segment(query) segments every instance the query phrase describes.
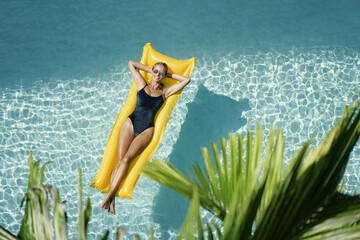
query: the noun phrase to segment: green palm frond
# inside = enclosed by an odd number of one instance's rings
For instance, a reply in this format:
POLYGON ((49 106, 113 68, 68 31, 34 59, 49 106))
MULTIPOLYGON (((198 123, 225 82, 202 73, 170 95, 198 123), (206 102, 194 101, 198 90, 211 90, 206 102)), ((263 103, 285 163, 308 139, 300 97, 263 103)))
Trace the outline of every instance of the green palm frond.
MULTIPOLYGON (((50 186, 45 186, 43 183, 44 170, 47 163, 45 164, 39 169, 39 161, 34 162, 31 151, 30 150, 29 166, 28 189, 21 202, 20 207, 25 203, 25 209, 21 227, 18 236, 13 235, 12 233, 0 226, 0 240, 19 240, 23 239, 30 240, 51 240, 55 237, 56 240, 68 240, 67 229, 67 218, 65 208, 65 201, 61 201, 58 190, 50 186), (50 207, 48 197, 48 192, 51 196, 53 212, 52 220, 53 218, 53 226, 49 214, 50 207)), ((88 197, 85 208, 83 211, 82 192, 82 182, 81 171, 79 167, 78 171, 79 175, 78 186, 78 239, 86 240, 91 212, 91 205, 90 200, 88 197)), ((125 235, 125 228, 118 227, 116 231, 115 239, 122 240, 125 235)), ((110 234, 107 230, 101 239, 106 240, 110 234)), ((154 232, 152 228, 149 239, 154 239, 154 232)), ((134 238, 139 238, 139 235, 134 234, 134 238)))
MULTIPOLYGON (((293 185, 280 184, 279 189, 270 204, 258 226, 255 233, 255 237, 259 239, 281 239, 295 237, 299 229, 319 208, 323 206, 326 200, 334 194, 343 176, 344 171, 349 159, 349 156, 359 137, 360 133, 359 129, 360 125, 360 121, 359 102, 358 102, 350 108, 345 110, 344 116, 322 142, 317 149, 311 151, 306 159, 305 164, 301 164, 300 168, 291 168, 284 177, 284 183, 294 181, 293 185), (267 226, 275 221, 277 225, 277 229, 272 229, 267 226)), ((294 157, 289 166, 295 166, 303 162, 299 157, 294 157)))
POLYGON ((53 212, 53 217, 54 233, 55 239, 68 239, 67 232, 67 218, 65 210, 65 201, 61 202, 59 193, 57 189, 53 188, 48 188, 49 191, 51 195, 53 212))
POLYGON ((52 226, 49 214, 49 204, 47 194, 48 189, 51 189, 51 187, 46 187, 43 183, 43 176, 45 167, 45 163, 39 171, 39 161, 33 163, 32 152, 30 152, 29 163, 28 189, 25 195, 20 204, 22 206, 25 200, 25 213, 19 233, 19 237, 23 239, 45 239, 53 239, 52 230, 52 226))
POLYGON ((253 223, 257 214, 257 209, 259 208, 264 191, 266 180, 258 187, 258 183, 255 181, 250 184, 250 188, 247 190, 246 195, 242 197, 243 199, 241 202, 240 197, 241 188, 237 187, 233 195, 228 213, 225 218, 223 224, 224 231, 223 231, 221 239, 248 239, 251 234, 253 223))
MULTIPOLYGON (((206 225, 208 230, 212 228, 221 239, 296 239, 301 237, 305 239, 316 239, 326 233, 329 236, 357 236, 360 218, 359 214, 360 208, 357 202, 360 197, 346 198, 333 197, 342 178, 351 151, 359 138, 360 116, 359 101, 346 109, 343 117, 316 149, 309 152, 311 141, 306 142, 299 152, 295 154, 287 167, 283 170, 284 160, 284 139, 281 130, 270 129, 266 150, 261 161, 262 151, 262 128, 257 125, 255 137, 248 131, 246 147, 244 143, 244 136, 229 135, 229 153, 227 149, 227 143, 226 139, 221 139, 222 160, 215 144, 213 144, 214 160, 210 159, 207 149, 202 149, 206 168, 201 168, 197 162, 193 166, 195 176, 186 177, 169 162, 165 163, 159 160, 155 160, 147 164, 143 171, 143 175, 179 193, 190 200, 197 201, 193 196, 196 188, 200 206, 210 211, 222 221, 222 227, 206 225), (348 204, 349 208, 345 208, 340 204, 348 204)), ((189 214, 195 215, 197 211, 192 203, 189 214)), ((192 225, 197 228, 198 224, 193 222, 183 226, 192 225)), ((186 231, 180 234, 187 235, 186 231)))
POLYGON ((78 195, 78 239, 81 240, 86 240, 87 238, 88 227, 88 223, 90 219, 91 207, 90 200, 88 197, 84 211, 81 209, 83 209, 82 204, 82 184, 81 171, 79 167, 78 169, 79 176, 78 195))
POLYGON ((298 233, 300 239, 328 239, 337 237, 339 239, 346 237, 348 239, 360 239, 360 198, 337 193, 326 200, 325 204, 304 224, 298 233))
POLYGON ((117 240, 121 240, 123 239, 125 235, 126 229, 121 227, 118 227, 116 230, 116 235, 115 239, 117 240))
POLYGON ((47 163, 42 166, 39 171, 39 161, 33 162, 32 153, 30 150, 29 165, 28 190, 21 202, 21 207, 25 201, 25 213, 19 234, 20 239, 53 239, 53 234, 56 239, 68 239, 67 232, 67 219, 65 209, 65 202, 61 202, 59 194, 57 190, 50 186, 45 186, 43 183, 44 170, 47 163), (52 200, 53 216, 53 228, 49 214, 49 210, 50 208, 47 193, 49 192, 52 200))
POLYGON ((0 239, 3 240, 18 240, 21 239, 17 237, 7 230, 1 226, 0 227, 0 239))
POLYGON ((197 162, 193 166, 196 178, 190 175, 190 180, 179 171, 168 161, 165 163, 159 160, 155 160, 147 164, 143 171, 143 175, 157 181, 161 184, 172 189, 187 198, 191 200, 194 187, 198 190, 199 200, 202 207, 213 213, 220 219, 224 221, 224 231, 223 238, 226 239, 229 237, 226 232, 234 232, 237 234, 244 231, 246 236, 251 233, 253 222, 256 216, 261 216, 266 209, 269 202, 276 189, 276 186, 280 181, 283 174, 283 150, 284 146, 282 133, 278 130, 271 129, 267 149, 264 160, 260 162, 262 141, 262 127, 258 126, 254 140, 252 135, 249 131, 247 135, 248 142, 246 146, 246 152, 244 155, 244 136, 229 135, 229 148, 230 156, 227 156, 227 140, 221 138, 222 162, 221 162, 216 145, 213 143, 214 161, 214 165, 211 160, 206 147, 202 149, 206 168, 203 171, 197 162), (262 181, 258 181, 262 172, 262 181), (236 222, 232 222, 235 218, 236 222))
POLYGON ((192 199, 189 211, 183 226, 177 239, 184 239, 188 240, 197 238, 197 239, 202 240, 204 235, 203 230, 202 221, 200 215, 200 202, 199 198, 198 191, 195 187, 193 190, 192 199))

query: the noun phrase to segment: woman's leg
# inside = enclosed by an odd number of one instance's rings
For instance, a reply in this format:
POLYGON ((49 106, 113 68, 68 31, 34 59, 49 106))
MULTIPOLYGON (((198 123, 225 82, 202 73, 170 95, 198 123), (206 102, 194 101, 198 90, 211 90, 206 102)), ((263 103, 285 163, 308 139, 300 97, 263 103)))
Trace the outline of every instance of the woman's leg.
POLYGON ((115 196, 120 185, 126 175, 128 169, 131 161, 133 159, 146 148, 152 137, 153 133, 153 128, 149 128, 143 132, 133 140, 128 150, 116 169, 111 182, 109 191, 107 195, 104 200, 104 204, 106 205, 110 203, 109 214, 115 214, 115 196))
MULTIPOLYGON (((117 159, 116 164, 111 174, 110 183, 110 187, 109 192, 112 186, 115 181, 114 180, 117 172, 121 166, 121 159, 122 159, 129 148, 131 143, 134 138, 134 133, 132 121, 128 118, 124 121, 124 122, 120 130, 118 140, 117 155, 117 159)), ((102 206, 102 208, 109 209, 109 211, 107 212, 114 214, 115 212, 115 195, 110 201, 110 207, 107 203, 107 206, 102 206)), ((105 195, 105 199, 109 193, 110 192, 105 195)))
MULTIPOLYGON (((121 161, 121 160, 129 148, 131 143, 134 138, 134 134, 133 125, 130 119, 126 118, 120 129, 119 136, 118 135, 117 157, 116 164, 112 171, 110 181, 110 188, 114 180, 114 177, 120 165, 121 161)), ((109 208, 109 204, 104 204, 104 201, 102 205, 101 204, 101 209, 107 209, 109 208)), ((105 196, 105 198, 109 195, 109 191, 105 196)))
MULTIPOLYGON (((136 157, 140 152, 144 150, 149 143, 153 135, 154 127, 149 128, 140 134, 135 138, 133 137, 133 129, 131 120, 127 119, 123 130, 123 126, 119 134, 118 159, 115 167, 112 173, 110 188, 108 193, 105 197, 104 201, 101 207, 103 209, 108 207, 111 202, 111 208, 115 207, 114 206, 113 198, 115 198, 115 195, 119 187, 121 182, 125 176, 127 172, 129 166, 132 159, 136 157), (126 134, 129 130, 132 134, 126 134), (131 127, 131 131, 127 128, 131 127), (128 131, 125 130, 128 129, 128 131)), ((109 209, 109 213, 114 214, 115 210, 113 209, 109 209)))

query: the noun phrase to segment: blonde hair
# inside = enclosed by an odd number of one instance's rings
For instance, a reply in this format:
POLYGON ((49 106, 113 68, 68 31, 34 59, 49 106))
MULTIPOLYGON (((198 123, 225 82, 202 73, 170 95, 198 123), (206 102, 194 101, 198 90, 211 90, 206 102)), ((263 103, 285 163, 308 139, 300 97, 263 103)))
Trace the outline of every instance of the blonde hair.
POLYGON ((154 67, 157 65, 162 65, 165 69, 165 75, 166 75, 168 71, 168 67, 166 63, 162 62, 158 62, 154 64, 152 70, 154 70, 154 67))

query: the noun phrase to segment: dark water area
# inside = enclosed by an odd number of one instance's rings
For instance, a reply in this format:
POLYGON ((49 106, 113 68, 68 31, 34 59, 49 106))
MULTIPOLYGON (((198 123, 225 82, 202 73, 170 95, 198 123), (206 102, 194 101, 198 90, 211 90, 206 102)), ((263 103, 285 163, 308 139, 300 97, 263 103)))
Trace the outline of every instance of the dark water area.
POLYGON ((229 0, 225 1, 149 1, 66 1, 4 1, 0 3, 0 83, 1 87, 30 86, 34 80, 75 79, 87 76, 93 77, 108 72, 110 68, 125 63, 130 59, 139 60, 143 47, 147 42, 151 42, 157 50, 180 59, 186 59, 194 56, 199 58, 205 55, 236 53, 254 54, 260 51, 265 53, 271 49, 287 51, 295 47, 309 48, 323 46, 347 47, 360 51, 360 26, 359 1, 324 1, 293 1, 268 1, 264 0, 246 1, 229 0))

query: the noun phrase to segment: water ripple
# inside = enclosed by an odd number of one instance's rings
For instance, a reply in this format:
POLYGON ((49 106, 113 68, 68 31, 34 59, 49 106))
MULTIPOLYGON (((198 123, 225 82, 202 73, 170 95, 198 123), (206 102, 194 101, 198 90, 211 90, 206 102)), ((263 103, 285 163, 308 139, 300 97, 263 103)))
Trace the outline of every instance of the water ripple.
MULTIPOLYGON (((111 238, 114 234, 115 228, 120 225, 127 228, 128 233, 141 233, 144 239, 150 232, 150 226, 154 227, 155 231, 161 229, 161 223, 152 223, 152 207, 159 189, 158 185, 142 177, 133 193, 134 200, 117 200, 117 216, 109 216, 99 208, 104 195, 89 187, 100 165, 105 145, 117 115, 127 97, 131 77, 126 66, 119 66, 108 74, 94 78, 64 80, 36 81, 32 87, 22 87, 18 89, 5 89, 0 94, 0 182, 2 186, 0 190, 0 221, 3 226, 15 234, 19 231, 23 210, 18 207, 27 185, 28 161, 29 150, 33 150, 34 158, 52 162, 46 166, 45 183, 59 188, 62 199, 67 201, 66 206, 69 219, 69 239, 77 239, 77 168, 81 167, 83 175, 84 196, 91 198, 93 210, 89 228, 89 238, 99 238, 107 229, 111 230, 111 238)), ((264 133, 268 134, 270 124, 280 126, 284 132, 286 144, 286 161, 311 136, 315 137, 314 144, 319 142, 341 117, 345 106, 353 100, 359 85, 360 60, 358 53, 346 48, 321 48, 312 50, 296 49, 287 53, 279 53, 275 51, 253 55, 238 55, 230 54, 222 57, 206 56, 199 59, 190 84, 184 91, 170 118, 164 137, 154 157, 165 158, 169 156, 181 130, 181 123, 184 122, 189 104, 195 99, 198 87, 201 83, 209 90, 236 100, 248 99, 251 109, 244 112, 242 117, 247 119, 247 125, 236 132, 244 133, 246 129, 255 130, 256 121, 264 125, 264 133)), ((345 173, 346 191, 351 192, 356 188, 359 193, 360 171, 360 150, 357 144, 345 173)))

